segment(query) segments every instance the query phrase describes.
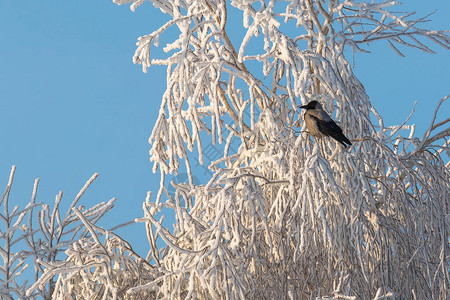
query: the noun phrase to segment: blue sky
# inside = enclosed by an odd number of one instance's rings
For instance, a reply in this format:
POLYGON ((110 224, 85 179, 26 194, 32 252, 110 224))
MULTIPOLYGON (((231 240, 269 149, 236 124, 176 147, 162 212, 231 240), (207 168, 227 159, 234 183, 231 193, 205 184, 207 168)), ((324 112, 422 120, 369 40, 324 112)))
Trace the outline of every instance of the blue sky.
MULTIPOLYGON (((149 69, 147 74, 142 73, 141 66, 131 63, 138 36, 152 32, 168 18, 147 1, 133 13, 128 6, 118 6, 109 1, 47 1, 19 1, 1 1, 0 6, 1 47, 0 57, 0 186, 6 186, 11 166, 17 165, 14 187, 10 198, 13 204, 25 204, 30 199, 35 178, 40 178, 38 201, 52 203, 59 190, 64 191, 63 201, 67 207, 84 184, 95 171, 101 174, 81 200, 87 207, 117 196, 116 206, 102 224, 107 227, 142 216, 142 204, 149 189, 156 193, 159 183, 159 174, 152 174, 147 142, 156 118, 161 96, 165 88, 165 68, 157 66, 149 69)), ((419 133, 423 134, 429 124, 436 103, 449 92, 450 80, 448 73, 450 62, 449 51, 432 46, 439 54, 433 55, 399 47, 408 56, 402 59, 392 51, 385 41, 365 47, 372 50, 372 54, 355 55, 355 71, 375 106, 389 124, 399 124, 409 115, 414 101, 419 100, 412 122, 417 124, 419 133)), ((401 10, 415 10, 420 17, 438 9, 427 28, 448 29, 449 1, 441 0, 426 1, 410 0, 401 10)), ((141 253, 145 253, 146 245, 143 226, 135 226, 133 231, 125 231, 124 235, 141 253)), ((449 105, 445 104, 440 117, 450 115, 449 105)))

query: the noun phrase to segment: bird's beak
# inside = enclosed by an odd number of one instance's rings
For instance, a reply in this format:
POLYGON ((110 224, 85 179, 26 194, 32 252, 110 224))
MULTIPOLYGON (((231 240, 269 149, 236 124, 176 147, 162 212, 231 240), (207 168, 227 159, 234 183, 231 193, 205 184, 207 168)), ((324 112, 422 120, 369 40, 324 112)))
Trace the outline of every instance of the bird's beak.
POLYGON ((308 108, 308 105, 301 105, 303 106, 299 106, 299 108, 306 108, 304 109, 308 108))

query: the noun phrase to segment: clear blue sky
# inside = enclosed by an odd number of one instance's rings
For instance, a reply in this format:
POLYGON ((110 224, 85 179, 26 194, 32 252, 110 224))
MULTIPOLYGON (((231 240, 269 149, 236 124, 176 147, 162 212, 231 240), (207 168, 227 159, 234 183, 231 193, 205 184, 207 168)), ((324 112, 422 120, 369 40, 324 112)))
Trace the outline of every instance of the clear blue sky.
MULTIPOLYGON (((0 51, 0 183, 2 190, 6 185, 11 165, 17 165, 15 182, 11 196, 12 205, 28 203, 31 195, 34 179, 40 177, 38 200, 51 204, 59 190, 64 191, 65 207, 70 203, 88 178, 97 171, 100 175, 81 201, 87 207, 117 196, 116 206, 102 224, 107 227, 142 216, 142 204, 149 189, 156 193, 159 183, 159 174, 152 174, 148 156, 149 145, 147 141, 155 121, 161 96, 165 88, 165 67, 150 68, 147 74, 142 73, 140 65, 133 65, 132 60, 137 38, 154 30, 168 18, 147 1, 133 13, 128 6, 118 6, 107 0, 49 1, 24 0, 20 1, 0 1, 1 46, 0 51)), ((385 118, 387 124, 400 124, 408 115, 415 100, 419 100, 413 122, 417 124, 419 133, 424 134, 437 101, 450 92, 450 51, 432 46, 439 54, 432 55, 399 47, 408 56, 402 59, 392 51, 385 41, 365 48, 374 50, 372 54, 357 55, 355 60, 356 72, 375 106, 385 118)), ((427 28, 449 29, 450 2, 446 0, 408 0, 403 10, 415 10, 420 17, 438 9, 427 28)), ((146 248, 144 226, 135 226, 133 231, 125 231, 124 236, 143 254, 146 248)), ((440 115, 450 116, 448 103, 440 115)))

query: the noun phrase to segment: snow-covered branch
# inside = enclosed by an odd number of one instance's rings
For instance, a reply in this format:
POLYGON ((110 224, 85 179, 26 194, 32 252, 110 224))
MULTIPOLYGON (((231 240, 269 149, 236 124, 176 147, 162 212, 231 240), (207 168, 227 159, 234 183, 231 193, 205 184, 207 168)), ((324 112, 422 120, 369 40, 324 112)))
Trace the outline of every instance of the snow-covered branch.
MULTIPOLYGON (((57 194, 52 211, 49 205, 36 202, 39 179, 35 180, 30 202, 23 208, 16 206, 11 210, 9 206, 9 199, 16 167, 13 165, 7 186, 0 203, 4 206, 4 212, 0 214, 3 225, 0 229, 0 239, 5 242, 0 248, 0 253, 3 259, 3 264, 0 268, 3 272, 0 281, 0 294, 2 299, 35 299, 39 297, 48 299, 52 296, 55 286, 54 276, 58 273, 49 273, 50 267, 56 265, 60 266, 65 264, 63 252, 70 247, 76 240, 85 238, 87 234, 85 225, 81 222, 79 217, 72 209, 79 212, 76 206, 85 191, 99 174, 94 174, 87 182, 75 198, 64 218, 61 220, 60 206, 62 198, 62 191, 57 194), (28 282, 32 273, 23 271, 34 265, 34 278, 36 282, 28 282)), ((112 208, 115 198, 106 203, 101 203, 89 209, 79 206, 83 213, 83 221, 95 223, 108 211, 112 208)))

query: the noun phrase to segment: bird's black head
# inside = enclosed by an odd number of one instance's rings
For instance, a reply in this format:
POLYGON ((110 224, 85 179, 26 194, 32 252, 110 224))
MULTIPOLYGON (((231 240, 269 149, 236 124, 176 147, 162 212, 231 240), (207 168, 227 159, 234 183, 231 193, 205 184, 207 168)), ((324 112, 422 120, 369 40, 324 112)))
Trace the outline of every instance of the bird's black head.
POLYGON ((299 108, 303 108, 308 109, 306 110, 318 108, 319 109, 321 108, 321 104, 317 101, 313 100, 314 101, 310 101, 307 105, 299 106, 299 108))

